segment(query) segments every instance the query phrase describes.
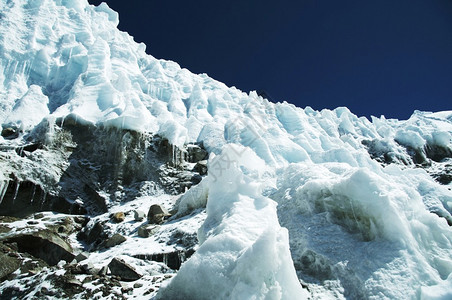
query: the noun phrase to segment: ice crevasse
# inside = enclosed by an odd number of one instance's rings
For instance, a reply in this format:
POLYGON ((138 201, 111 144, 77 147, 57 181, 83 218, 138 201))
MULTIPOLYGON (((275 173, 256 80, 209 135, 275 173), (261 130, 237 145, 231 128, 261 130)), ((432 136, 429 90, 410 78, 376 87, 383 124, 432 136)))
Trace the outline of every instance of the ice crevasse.
POLYGON ((316 111, 308 107, 301 109, 287 103, 272 103, 253 92, 248 94, 212 79, 205 74, 195 75, 171 61, 157 59, 145 53, 145 45, 136 43, 131 36, 118 30, 119 16, 104 3, 96 7, 83 0, 0 0, 0 118, 3 128, 12 128, 24 134, 30 132, 44 119, 51 120, 71 118, 78 122, 155 133, 168 139, 175 147, 190 142, 201 142, 211 154, 208 177, 181 198, 181 211, 206 205, 208 216, 199 233, 200 247, 194 256, 184 264, 176 277, 161 291, 161 295, 190 295, 197 299, 228 298, 243 299, 300 299, 325 295, 358 298, 447 298, 451 293, 452 252, 452 232, 446 220, 452 220, 452 193, 447 185, 440 185, 422 169, 406 168, 430 159, 437 153, 452 153, 452 112, 417 112, 407 121, 379 118, 358 118, 346 108, 316 111), (310 292, 301 288, 298 278, 310 284, 310 292))

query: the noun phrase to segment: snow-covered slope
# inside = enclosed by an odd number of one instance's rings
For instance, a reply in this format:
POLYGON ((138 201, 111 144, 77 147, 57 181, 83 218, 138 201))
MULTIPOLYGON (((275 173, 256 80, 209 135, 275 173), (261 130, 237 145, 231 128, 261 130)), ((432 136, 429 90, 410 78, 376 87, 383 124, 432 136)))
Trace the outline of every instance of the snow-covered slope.
MULTIPOLYGON (((348 298, 352 299, 375 298, 405 299, 446 297, 452 293, 452 231, 448 223, 452 224, 451 160, 452 152, 452 111, 435 113, 417 112, 407 121, 357 117, 346 108, 316 111, 308 107, 302 109, 287 103, 272 103, 253 92, 246 94, 203 75, 194 75, 174 62, 156 59, 145 53, 145 45, 135 43, 129 35, 118 30, 118 14, 103 3, 97 7, 91 6, 84 0, 0 0, 0 120, 3 127, 1 142, 5 149, 12 145, 22 145, 42 134, 42 127, 62 126, 69 120, 73 124, 93 128, 112 128, 147 134, 157 134, 181 149, 188 143, 201 143, 210 154, 208 175, 178 200, 179 217, 206 206, 207 218, 198 232, 199 248, 157 296, 163 299, 261 299, 348 298)), ((1 192, 6 189, 11 161, 3 163, 1 192)), ((114 205, 113 191, 104 197, 114 205)), ((52 137, 52 130, 46 130, 47 139, 52 137)))

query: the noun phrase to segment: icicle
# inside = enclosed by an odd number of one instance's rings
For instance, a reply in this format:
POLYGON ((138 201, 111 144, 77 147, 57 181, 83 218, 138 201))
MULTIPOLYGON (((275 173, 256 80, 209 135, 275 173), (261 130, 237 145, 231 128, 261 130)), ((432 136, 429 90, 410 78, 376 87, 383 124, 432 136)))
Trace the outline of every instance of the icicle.
POLYGON ((171 160, 173 167, 175 164, 175 147, 172 143, 171 145, 172 155, 172 162, 171 160))
POLYGON ((4 68, 4 75, 8 75, 6 74, 5 74, 8 70, 11 60, 9 59, 8 59, 6 64, 4 68))
POLYGON ((45 191, 42 190, 43 195, 41 201, 41 211, 43 209, 43 205, 44 205, 46 199, 46 195, 45 191))
POLYGON ((13 206, 17 197, 20 186, 20 182, 18 179, 16 182, 16 185, 14 194, 12 202, 13 206))
POLYGON ((353 200, 349 199, 350 204, 353 216, 356 223, 357 227, 361 233, 363 233, 362 229, 359 222, 358 222, 355 212, 352 201, 353 200))
POLYGON ((0 186, 0 204, 1 204, 8 188, 9 184, 9 180, 5 180, 7 181, 1 181, 0 186))
POLYGON ((25 65, 25 69, 24 74, 27 82, 28 82, 31 69, 31 65, 28 61, 25 65))
POLYGON ((180 264, 181 264, 186 260, 185 253, 184 251, 178 251, 177 254, 178 252, 178 256, 180 264))
POLYGON ((163 253, 163 263, 168 266, 168 254, 167 253, 163 253))
POLYGON ((36 190, 36 186, 37 185, 33 184, 32 196, 31 197, 30 203, 33 203, 34 198, 36 190))
POLYGON ((18 154, 20 157, 23 157, 23 151, 24 147, 19 147, 18 154))
POLYGON ((27 83, 33 66, 35 61, 35 57, 36 58, 35 56, 32 61, 29 65, 27 75, 27 83))
POLYGON ((13 73, 11 77, 13 77, 16 73, 18 62, 17 60, 15 63, 15 64, 13 73))

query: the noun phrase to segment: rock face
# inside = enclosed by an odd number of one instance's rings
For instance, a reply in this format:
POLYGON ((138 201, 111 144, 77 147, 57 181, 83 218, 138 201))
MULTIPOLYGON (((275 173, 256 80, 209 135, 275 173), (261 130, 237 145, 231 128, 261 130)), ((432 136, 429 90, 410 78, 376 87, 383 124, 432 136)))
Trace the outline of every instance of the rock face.
POLYGON ((206 160, 208 157, 208 152, 199 145, 193 144, 191 144, 187 146, 187 160, 188 162, 195 163, 199 161, 206 160))
POLYGON ((134 281, 139 279, 143 276, 137 272, 133 267, 126 263, 123 259, 119 258, 113 258, 111 262, 110 262, 108 266, 112 275, 120 276, 121 280, 128 281, 134 281))
POLYGON ((101 222, 96 222, 90 227, 84 227, 80 233, 79 231, 78 238, 81 240, 92 246, 92 247, 97 246, 103 242, 104 242, 106 238, 108 238, 107 234, 104 230, 105 221, 101 222))
POLYGON ((55 265, 62 260, 69 262, 73 260, 75 256, 73 253, 72 247, 60 237, 48 229, 27 234, 25 233, 6 239, 6 242, 12 243, 17 243, 18 249, 21 252, 26 252, 34 256, 43 260, 50 265, 55 265))
POLYGON ((116 233, 108 239, 105 243, 104 246, 107 248, 113 247, 122 243, 126 241, 126 239, 123 235, 116 233))
POLYGON ((146 224, 139 227, 137 232, 138 236, 145 238, 147 238, 158 232, 159 228, 160 227, 156 225, 146 224))
POLYGON ((172 215, 163 207, 157 204, 155 204, 150 207, 147 218, 149 223, 154 224, 161 224, 164 220, 166 218, 172 215))
POLYGON ((2 281, 9 275, 17 270, 20 266, 20 262, 16 257, 12 257, 8 255, 4 254, 0 254, 0 281, 2 281))
POLYGON ((69 116, 64 119, 45 120, 33 131, 29 133, 23 143, 19 141, 17 146, 1 146, 0 151, 0 167, 4 170, 9 170, 9 174, 4 174, 0 179, 0 215, 6 215, 22 217, 40 211, 52 211, 64 213, 96 215, 107 212, 109 205, 130 200, 140 196, 161 192, 177 194, 199 182, 199 172, 187 169, 188 153, 192 153, 192 160, 205 156, 206 151, 200 146, 195 147, 196 151, 172 146, 168 141, 159 136, 127 130, 82 124, 74 117, 69 116))
POLYGON ((195 166, 194 169, 196 171, 201 175, 206 175, 207 173, 208 168, 207 165, 207 160, 200 160, 202 161, 198 161, 195 166))

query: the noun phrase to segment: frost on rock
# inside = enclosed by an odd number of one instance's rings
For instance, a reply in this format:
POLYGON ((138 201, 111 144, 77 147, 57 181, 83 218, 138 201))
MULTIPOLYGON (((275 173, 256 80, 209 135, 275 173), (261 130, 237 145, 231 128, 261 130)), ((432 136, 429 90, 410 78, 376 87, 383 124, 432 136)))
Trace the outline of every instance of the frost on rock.
POLYGON ((308 292, 303 290, 295 274, 293 264, 288 246, 288 235, 287 230, 279 226, 276 213, 276 203, 261 195, 259 177, 265 168, 264 163, 250 149, 232 145, 224 148, 221 154, 210 161, 211 168, 218 167, 217 172, 212 171, 206 179, 208 186, 207 218, 197 234, 201 245, 196 253, 184 264, 170 283, 159 292, 160 299, 292 299, 304 299, 308 297, 308 292))

